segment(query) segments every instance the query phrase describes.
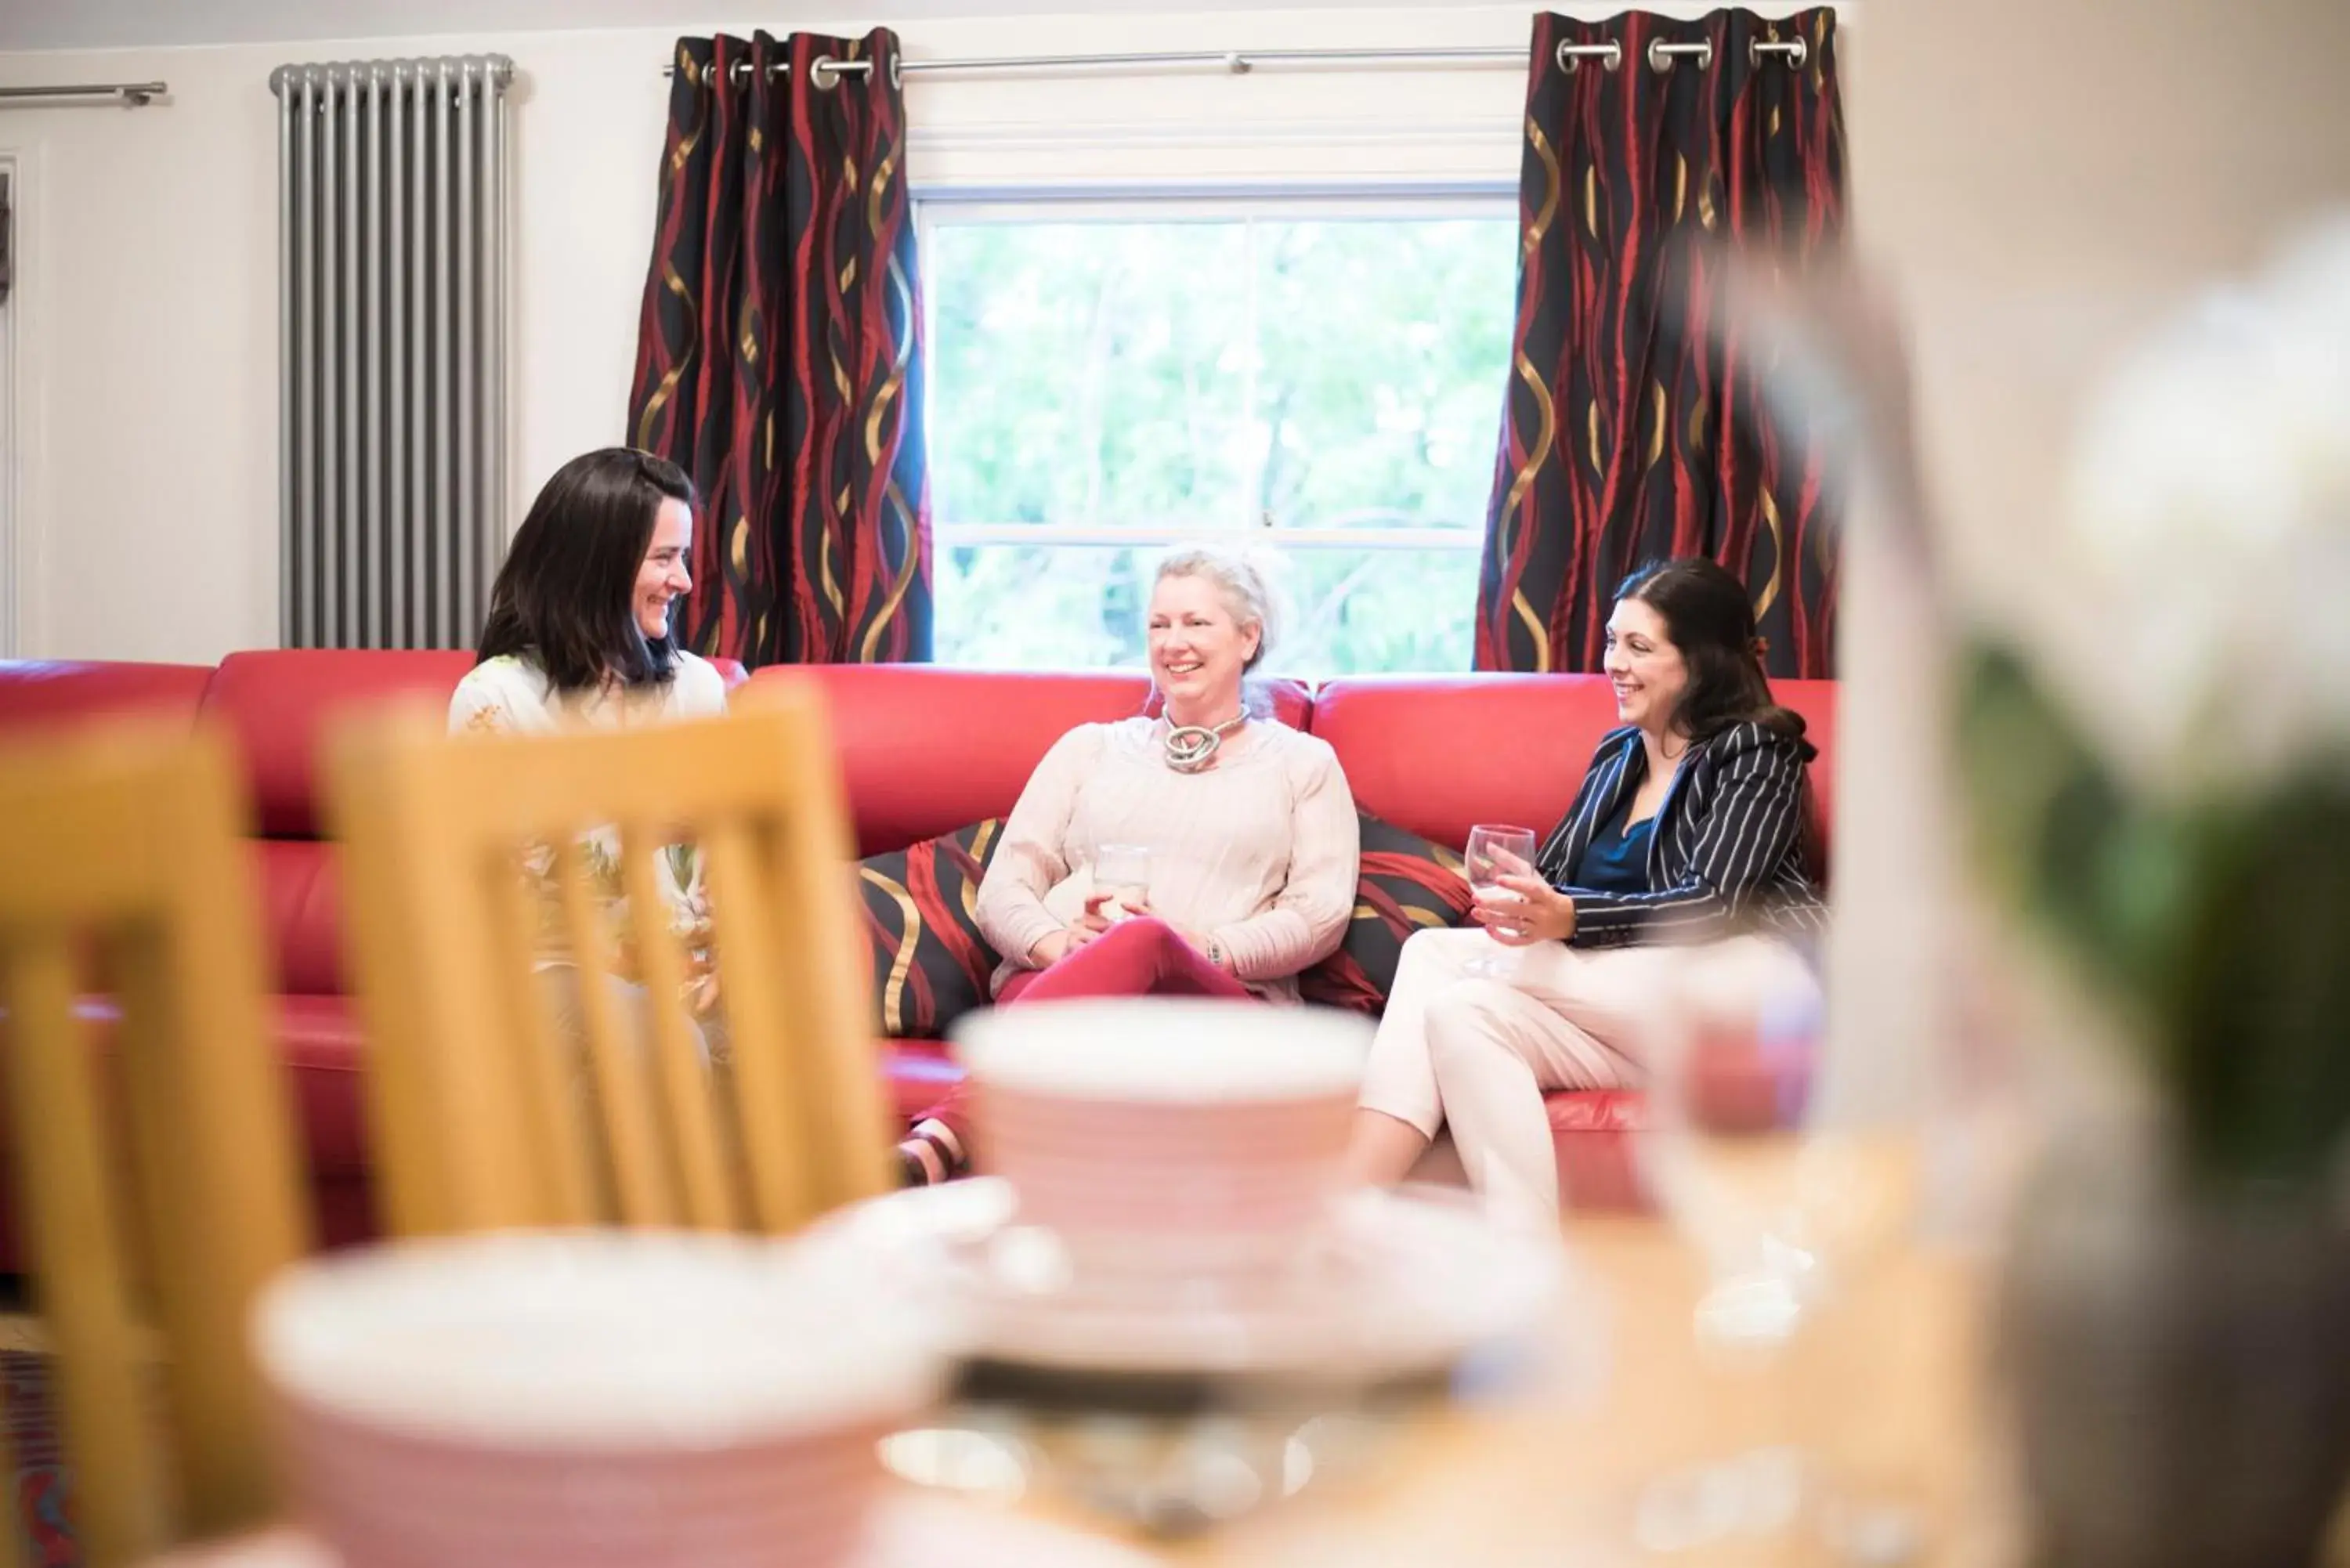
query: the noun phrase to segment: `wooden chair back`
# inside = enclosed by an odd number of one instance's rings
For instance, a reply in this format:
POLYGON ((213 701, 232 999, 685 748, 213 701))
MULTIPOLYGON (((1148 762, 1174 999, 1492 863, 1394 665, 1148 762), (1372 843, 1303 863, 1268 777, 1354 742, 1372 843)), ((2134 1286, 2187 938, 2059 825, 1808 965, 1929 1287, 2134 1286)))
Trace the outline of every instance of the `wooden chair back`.
MULTIPOLYGON (((267 1007, 242 784, 221 736, 130 726, 0 751, 0 1005, 16 1200, 26 1229, 39 1332, 56 1358, 57 1398, 85 1561, 98 1568, 130 1563, 172 1544, 257 1524, 274 1511, 262 1387, 247 1343, 246 1315, 265 1279, 307 1250, 294 1126, 267 1007), (107 979, 120 1012, 109 1051, 80 992, 93 972, 107 979)), ((19 1527, 12 1519, 0 1532, 13 1551, 19 1527)))
POLYGON ((446 735, 444 716, 421 709, 359 722, 329 749, 330 802, 345 851, 346 925, 369 1051, 377 1167, 388 1228, 401 1234, 595 1223, 789 1232, 832 1206, 887 1189, 891 1167, 863 950, 855 924, 848 834, 822 696, 811 686, 773 681, 723 718, 550 736, 446 735), (659 883, 665 857, 680 844, 695 846, 707 870, 710 956, 724 1019, 725 1061, 714 1070, 699 1050, 684 992, 691 958, 659 883), (617 835, 626 935, 613 933, 582 834, 617 835), (572 990, 577 1027, 562 1029, 550 986, 572 990), (569 972, 548 971, 550 925, 569 972))

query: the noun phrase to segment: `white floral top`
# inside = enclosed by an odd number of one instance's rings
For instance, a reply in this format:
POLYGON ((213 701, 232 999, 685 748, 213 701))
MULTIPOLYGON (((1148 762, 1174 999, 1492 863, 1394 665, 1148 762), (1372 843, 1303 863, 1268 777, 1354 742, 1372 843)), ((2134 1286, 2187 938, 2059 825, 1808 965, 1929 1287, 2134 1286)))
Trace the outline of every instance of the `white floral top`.
MULTIPOLYGON (((463 679, 452 697, 449 722, 451 732, 558 733, 567 730, 633 728, 725 713, 724 680, 708 661, 680 652, 674 678, 669 685, 637 692, 614 691, 558 696, 536 664, 523 657, 504 655, 480 663, 463 679)), ((583 833, 579 839, 593 890, 607 912, 607 927, 620 974, 633 979, 636 968, 616 829, 607 826, 583 833)), ((671 928, 688 945, 690 971, 700 980, 707 972, 708 909, 699 852, 691 845, 672 845, 665 852, 671 928)), ((553 935, 560 929, 547 881, 554 857, 543 846, 527 857, 525 869, 550 896, 541 900, 548 918, 540 966, 569 961, 553 935)))

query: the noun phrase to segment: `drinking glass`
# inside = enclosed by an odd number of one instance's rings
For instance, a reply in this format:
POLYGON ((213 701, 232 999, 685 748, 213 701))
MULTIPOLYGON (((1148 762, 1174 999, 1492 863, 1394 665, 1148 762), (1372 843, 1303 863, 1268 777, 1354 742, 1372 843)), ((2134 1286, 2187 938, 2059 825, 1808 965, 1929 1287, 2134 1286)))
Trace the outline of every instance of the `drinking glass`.
POLYGON ((1152 851, 1146 846, 1129 844, 1104 844, 1097 854, 1094 869, 1095 892, 1106 897, 1100 911, 1105 919, 1115 924, 1147 909, 1152 851))
MULTIPOLYGON (((1538 846, 1537 835, 1531 829, 1506 825, 1476 825, 1471 829, 1464 854, 1464 872, 1472 892, 1482 897, 1513 897, 1500 886, 1500 878, 1521 868, 1508 857, 1529 867, 1534 862, 1538 846)), ((1464 972, 1487 976, 1508 974, 1510 967, 1503 959, 1509 950, 1493 938, 1498 952, 1473 960, 1464 966, 1464 972)))
MULTIPOLYGON (((1760 1397, 1761 1427, 1726 1435, 1725 1452, 1693 1469, 1657 1480, 1641 1501, 1641 1532, 1666 1540, 1844 1528, 1835 1521, 1859 1519, 1861 1498, 1840 1494, 1814 1447, 1798 1439, 1809 1420, 1791 1388, 1794 1345, 1833 1302, 1851 1299, 1856 1282, 1909 1226, 1920 1189, 1921 1132, 1912 1083, 1860 1052, 1848 1063, 1828 1057, 1818 940, 1749 933, 1696 947, 1658 949, 1644 1050, 1648 1103, 1638 1156, 1656 1198, 1709 1265, 1693 1326, 1704 1362, 1760 1397)), ((1916 1523, 1869 1509, 1871 1540, 1906 1541, 1916 1523)), ((1838 1337, 1866 1334, 1870 1327, 1849 1315, 1835 1327, 1838 1337)), ((1870 1560, 1850 1542, 1831 1544, 1840 1561, 1870 1560)))

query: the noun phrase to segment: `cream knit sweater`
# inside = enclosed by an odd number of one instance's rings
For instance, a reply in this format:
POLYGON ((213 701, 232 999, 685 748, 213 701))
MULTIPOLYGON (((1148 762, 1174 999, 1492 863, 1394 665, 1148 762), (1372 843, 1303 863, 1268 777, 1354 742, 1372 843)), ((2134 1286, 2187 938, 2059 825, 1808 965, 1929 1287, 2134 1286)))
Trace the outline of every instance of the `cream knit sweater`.
POLYGON ((1093 888, 1092 865, 1102 845, 1140 845, 1151 852, 1149 896, 1153 913, 1200 935, 1214 937, 1231 956, 1237 977, 1268 1000, 1295 1000, 1296 974, 1339 946, 1356 902, 1360 835, 1351 793, 1328 743, 1270 720, 1256 720, 1225 740, 1211 768, 1190 775, 1169 769, 1163 759, 1164 720, 1139 719, 1082 725, 1062 737, 1040 763, 1014 809, 976 900, 980 928, 1004 960, 995 985, 1025 966, 1036 943, 1080 914, 1093 888))

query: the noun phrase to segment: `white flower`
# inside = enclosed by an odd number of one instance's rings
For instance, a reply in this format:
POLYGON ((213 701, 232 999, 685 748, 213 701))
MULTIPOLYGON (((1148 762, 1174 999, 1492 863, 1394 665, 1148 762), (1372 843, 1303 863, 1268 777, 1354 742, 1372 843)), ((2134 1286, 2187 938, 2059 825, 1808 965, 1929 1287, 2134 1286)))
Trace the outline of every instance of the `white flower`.
POLYGON ((2137 785, 2170 796, 2249 791, 2313 753, 2350 744, 2350 218, 2323 227, 2249 287, 2210 293, 2126 362, 2093 409, 2076 451, 2062 532, 2050 542, 2049 580, 2064 585, 2059 616, 2036 616, 2027 639, 2038 665, 2104 751, 2137 785))

